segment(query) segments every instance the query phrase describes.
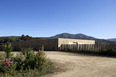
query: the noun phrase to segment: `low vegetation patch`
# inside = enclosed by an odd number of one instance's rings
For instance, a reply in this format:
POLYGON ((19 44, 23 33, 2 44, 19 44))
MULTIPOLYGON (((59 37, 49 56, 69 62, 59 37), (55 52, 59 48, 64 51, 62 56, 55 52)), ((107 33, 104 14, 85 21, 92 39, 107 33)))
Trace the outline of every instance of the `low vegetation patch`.
POLYGON ((5 53, 6 54, 2 53, 0 55, 4 55, 2 56, 0 56, 0 77, 38 77, 42 75, 46 75, 45 74, 54 72, 54 68, 55 70, 53 63, 48 59, 47 59, 45 54, 44 51, 41 51, 35 54, 31 48, 23 48, 21 51, 21 53, 19 53, 15 56, 11 56, 12 49, 12 45, 11 47, 10 43, 7 43, 5 46, 5 53))

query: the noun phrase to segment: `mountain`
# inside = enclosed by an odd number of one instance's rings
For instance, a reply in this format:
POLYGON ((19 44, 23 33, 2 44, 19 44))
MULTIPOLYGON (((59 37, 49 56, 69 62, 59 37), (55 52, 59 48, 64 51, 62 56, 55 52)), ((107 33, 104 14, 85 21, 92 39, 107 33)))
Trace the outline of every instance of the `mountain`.
POLYGON ((116 41, 116 38, 111 38, 113 39, 108 39, 106 40, 112 41, 116 41))
MULTIPOLYGON (((60 38, 64 38, 77 39, 81 39, 94 40, 96 41, 96 44, 110 44, 108 43, 112 44, 110 43, 115 44, 116 44, 116 38, 114 39, 110 39, 106 40, 104 39, 100 39, 90 36, 88 36, 84 34, 78 33, 80 34, 76 34, 64 33, 60 33, 62 34, 58 34, 54 36, 48 37, 31 37, 31 39, 51 39, 60 38)), ((23 36, 6 36, 4 37, 0 37, 0 43, 6 43, 8 41, 14 42, 17 41, 21 41, 22 40, 21 37, 23 36)), ((25 35, 25 37, 26 37, 26 36, 25 35)))
POLYGON ((106 44, 110 43, 114 44, 115 43, 116 45, 116 42, 111 41, 103 39, 100 39, 93 37, 82 34, 81 33, 77 34, 63 33, 62 34, 58 34, 54 36, 50 37, 50 38, 54 39, 52 38, 64 38, 77 39, 81 39, 94 40, 96 41, 96 44, 106 44))
POLYGON ((82 34, 81 33, 79 34, 75 34, 65 33, 61 33, 63 34, 58 34, 54 36, 50 37, 51 38, 65 38, 78 39, 88 39, 92 40, 96 39, 96 38, 82 34))

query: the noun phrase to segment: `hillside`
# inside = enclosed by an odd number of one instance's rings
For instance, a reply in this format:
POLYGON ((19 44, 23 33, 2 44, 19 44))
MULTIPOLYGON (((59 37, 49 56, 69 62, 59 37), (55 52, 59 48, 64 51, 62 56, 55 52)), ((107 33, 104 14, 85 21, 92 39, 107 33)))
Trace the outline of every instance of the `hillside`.
POLYGON ((50 37, 51 38, 65 38, 78 39, 89 39, 93 40, 96 39, 96 38, 82 34, 75 34, 65 33, 61 33, 63 34, 58 34, 54 36, 50 37))
POLYGON ((90 36, 89 36, 82 34, 75 34, 65 33, 61 33, 63 34, 58 34, 54 36, 50 37, 51 38, 65 38, 78 39, 84 39, 91 40, 95 40, 98 45, 98 43, 102 44, 100 43, 104 44, 109 43, 113 43, 114 44, 115 43, 116 45, 116 42, 110 41, 111 40, 100 39, 90 36))
POLYGON ((108 39, 106 40, 112 41, 116 41, 116 38, 111 38, 113 39, 108 39))
POLYGON ((28 40, 37 39, 51 39, 60 38, 64 38, 77 39, 81 39, 94 40, 96 41, 96 45, 98 43, 102 44, 101 43, 103 44, 106 43, 104 44, 109 43, 116 44, 116 42, 113 41, 116 41, 116 39, 111 39, 107 40, 103 39, 99 39, 91 36, 88 36, 84 34, 78 33, 80 34, 75 34, 65 33, 61 33, 63 34, 58 34, 54 36, 48 37, 32 37, 28 35, 16 36, 10 36, 0 37, 0 43, 6 43, 8 41, 13 42, 20 41, 24 40, 24 41, 28 40))

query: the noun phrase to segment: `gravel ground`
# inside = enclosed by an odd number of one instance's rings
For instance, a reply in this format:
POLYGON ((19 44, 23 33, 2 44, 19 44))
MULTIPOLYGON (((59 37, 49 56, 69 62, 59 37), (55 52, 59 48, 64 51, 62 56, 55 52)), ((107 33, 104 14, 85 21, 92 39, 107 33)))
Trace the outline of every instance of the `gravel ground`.
POLYGON ((46 52, 46 56, 54 62, 56 67, 59 68, 58 71, 52 74, 49 74, 42 77, 116 77, 116 58, 107 57, 93 56, 87 56, 71 53, 62 52, 58 51, 60 52, 56 51, 49 51, 51 52, 46 52))

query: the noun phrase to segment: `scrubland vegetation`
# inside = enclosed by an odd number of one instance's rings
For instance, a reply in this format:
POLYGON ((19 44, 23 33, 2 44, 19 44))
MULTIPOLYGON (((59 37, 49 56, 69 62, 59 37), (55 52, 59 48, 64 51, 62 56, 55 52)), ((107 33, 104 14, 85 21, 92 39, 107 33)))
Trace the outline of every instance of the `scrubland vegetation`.
POLYGON ((38 77, 45 74, 54 72, 54 68, 55 69, 52 62, 48 59, 47 59, 45 54, 44 51, 41 51, 35 54, 33 50, 31 49, 33 48, 23 48, 21 49, 21 53, 19 53, 14 56, 13 55, 12 53, 11 55, 12 49, 12 47, 10 43, 6 43, 4 48, 5 52, 4 50, 5 53, 0 53, 0 77, 17 77, 15 76, 20 77, 38 77))

